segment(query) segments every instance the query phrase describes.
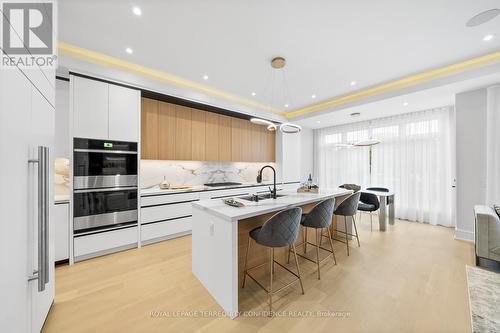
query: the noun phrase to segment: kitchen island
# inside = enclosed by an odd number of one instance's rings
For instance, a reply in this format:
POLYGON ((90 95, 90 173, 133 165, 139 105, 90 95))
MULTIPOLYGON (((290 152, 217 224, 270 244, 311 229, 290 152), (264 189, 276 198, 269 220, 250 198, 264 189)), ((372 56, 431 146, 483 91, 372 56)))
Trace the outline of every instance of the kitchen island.
MULTIPOLYGON (((240 282, 243 276, 243 263, 248 234, 250 230, 261 225, 270 217, 277 212, 292 207, 302 207, 304 212, 309 211, 317 202, 330 198, 336 198, 336 205, 351 193, 351 190, 335 189, 316 193, 279 192, 281 196, 276 199, 267 199, 254 202, 241 199, 236 199, 244 204, 244 207, 234 207, 226 205, 222 200, 204 200, 192 203, 192 272, 215 299, 229 317, 234 318, 239 315, 239 290, 241 286, 240 282)), ((268 258, 265 248, 255 246, 249 259, 249 266, 264 262, 268 258)), ((285 262, 287 248, 283 248, 276 252, 276 260, 285 262)))

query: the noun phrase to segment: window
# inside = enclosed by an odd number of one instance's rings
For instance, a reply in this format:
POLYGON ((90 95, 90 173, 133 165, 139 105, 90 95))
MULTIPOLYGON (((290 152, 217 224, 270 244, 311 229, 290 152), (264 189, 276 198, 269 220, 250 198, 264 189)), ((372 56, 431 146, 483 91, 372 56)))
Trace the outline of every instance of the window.
POLYGON ((428 134, 434 134, 438 133, 438 122, 437 118, 432 120, 428 120, 424 121, 414 122, 406 124, 406 132, 408 136, 412 136, 428 134))
POLYGON ((333 134, 325 135, 324 139, 326 144, 332 144, 341 143, 342 139, 342 137, 341 133, 335 133, 337 134, 333 134))
POLYGON ((399 135, 399 126, 395 125, 393 126, 389 126, 373 128, 372 133, 372 137, 377 139, 388 138, 398 137, 399 135))
POLYGON ((360 141, 368 140, 369 138, 369 136, 368 129, 362 129, 364 130, 360 130, 348 132, 346 134, 346 142, 349 143, 354 143, 360 141))

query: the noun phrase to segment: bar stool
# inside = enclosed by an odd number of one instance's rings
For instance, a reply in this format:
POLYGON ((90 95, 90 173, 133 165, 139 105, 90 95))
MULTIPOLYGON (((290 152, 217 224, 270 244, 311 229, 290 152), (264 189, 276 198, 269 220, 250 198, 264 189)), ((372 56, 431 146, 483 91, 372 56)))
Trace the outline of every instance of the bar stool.
MULTIPOLYGON (((317 266, 317 272, 318 280, 320 280, 320 263, 327 259, 331 256, 336 265, 336 260, 334 252, 330 229, 336 199, 332 198, 320 202, 314 206, 310 212, 302 215, 301 224, 303 227, 303 243, 297 245, 299 246, 304 245, 304 255, 296 254, 299 256, 316 264, 317 266), (307 251, 307 244, 312 245, 316 247, 316 260, 311 259, 306 256, 305 255, 307 251), (315 229, 316 239, 316 245, 307 241, 307 228, 311 228, 315 229), (328 249, 321 246, 322 237, 327 237, 329 240, 331 249, 328 249), (330 254, 320 261, 319 258, 319 248, 330 253, 330 254), (326 228, 327 235, 324 235, 323 232, 326 228)), ((290 259, 291 246, 288 253, 288 263, 290 259)))
POLYGON ((272 315, 272 295, 288 287, 299 280, 301 286, 302 294, 304 294, 304 290, 296 253, 294 244, 298 237, 302 212, 301 208, 297 207, 281 211, 269 218, 263 225, 252 230, 249 233, 248 243, 246 252, 244 268, 244 274, 242 288, 245 288, 246 276, 250 277, 259 286, 267 292, 269 301, 270 314, 272 315), (265 265, 265 263, 247 269, 248 256, 251 243, 251 238, 258 244, 269 248, 270 260, 270 285, 268 290, 249 273, 249 270, 265 265), (297 274, 278 262, 274 260, 274 249, 280 247, 292 247, 295 259, 297 274), (292 274, 297 278, 279 289, 274 291, 273 286, 274 264, 277 264, 292 274))
POLYGON ((362 192, 357 192, 352 194, 339 204, 339 206, 334 210, 334 215, 340 216, 344 216, 344 221, 345 231, 340 231, 337 227, 336 232, 340 233, 345 234, 345 241, 335 238, 337 240, 346 244, 347 252, 348 257, 349 255, 349 243, 348 236, 356 237, 359 248, 360 246, 358 232, 357 230, 355 217, 358 207, 359 199, 362 192), (352 234, 347 232, 347 223, 346 216, 351 216, 353 220, 353 223, 356 234, 352 234))

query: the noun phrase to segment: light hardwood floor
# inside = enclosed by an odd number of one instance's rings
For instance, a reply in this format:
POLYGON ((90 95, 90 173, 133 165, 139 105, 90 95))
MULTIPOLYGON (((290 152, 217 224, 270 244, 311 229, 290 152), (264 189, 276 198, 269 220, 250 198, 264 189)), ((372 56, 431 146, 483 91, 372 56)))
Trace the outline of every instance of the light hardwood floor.
MULTIPOLYGON (((465 266, 474 262, 472 244, 454 240, 452 229, 402 221, 398 221, 384 233, 376 231, 370 232, 369 221, 366 215, 359 224, 361 247, 357 248, 353 241, 351 255, 347 257, 344 244, 335 242, 338 266, 327 260, 321 267, 321 281, 316 278, 315 265, 299 258, 304 281, 305 295, 301 295, 298 283, 278 295, 273 302, 275 311, 346 311, 349 317, 297 317, 239 317, 235 320, 206 316, 198 313, 198 317, 165 317, 178 311, 221 311, 216 303, 191 273, 191 237, 187 236, 78 263, 72 266, 61 266, 56 269, 56 299, 46 322, 43 332, 274 332, 470 332, 465 266), (150 311, 159 311, 160 317, 152 316, 150 311)), ((250 280, 245 289, 240 289, 241 311, 267 311, 266 295, 250 280)), ((284 272, 277 268, 277 274, 283 276, 284 272)))

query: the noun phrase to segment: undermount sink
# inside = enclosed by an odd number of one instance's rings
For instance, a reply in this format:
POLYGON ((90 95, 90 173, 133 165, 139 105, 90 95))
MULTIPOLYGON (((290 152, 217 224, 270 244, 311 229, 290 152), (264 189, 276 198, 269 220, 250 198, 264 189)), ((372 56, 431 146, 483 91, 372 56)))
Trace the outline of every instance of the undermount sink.
MULTIPOLYGON (((262 200, 272 199, 272 195, 269 193, 265 194, 261 194, 257 196, 259 201, 262 200)), ((248 201, 257 201, 255 196, 249 195, 251 196, 247 196, 239 197, 239 199, 240 199, 248 201)), ((277 194, 276 196, 277 198, 282 197, 287 195, 285 195, 281 194, 277 194)))

